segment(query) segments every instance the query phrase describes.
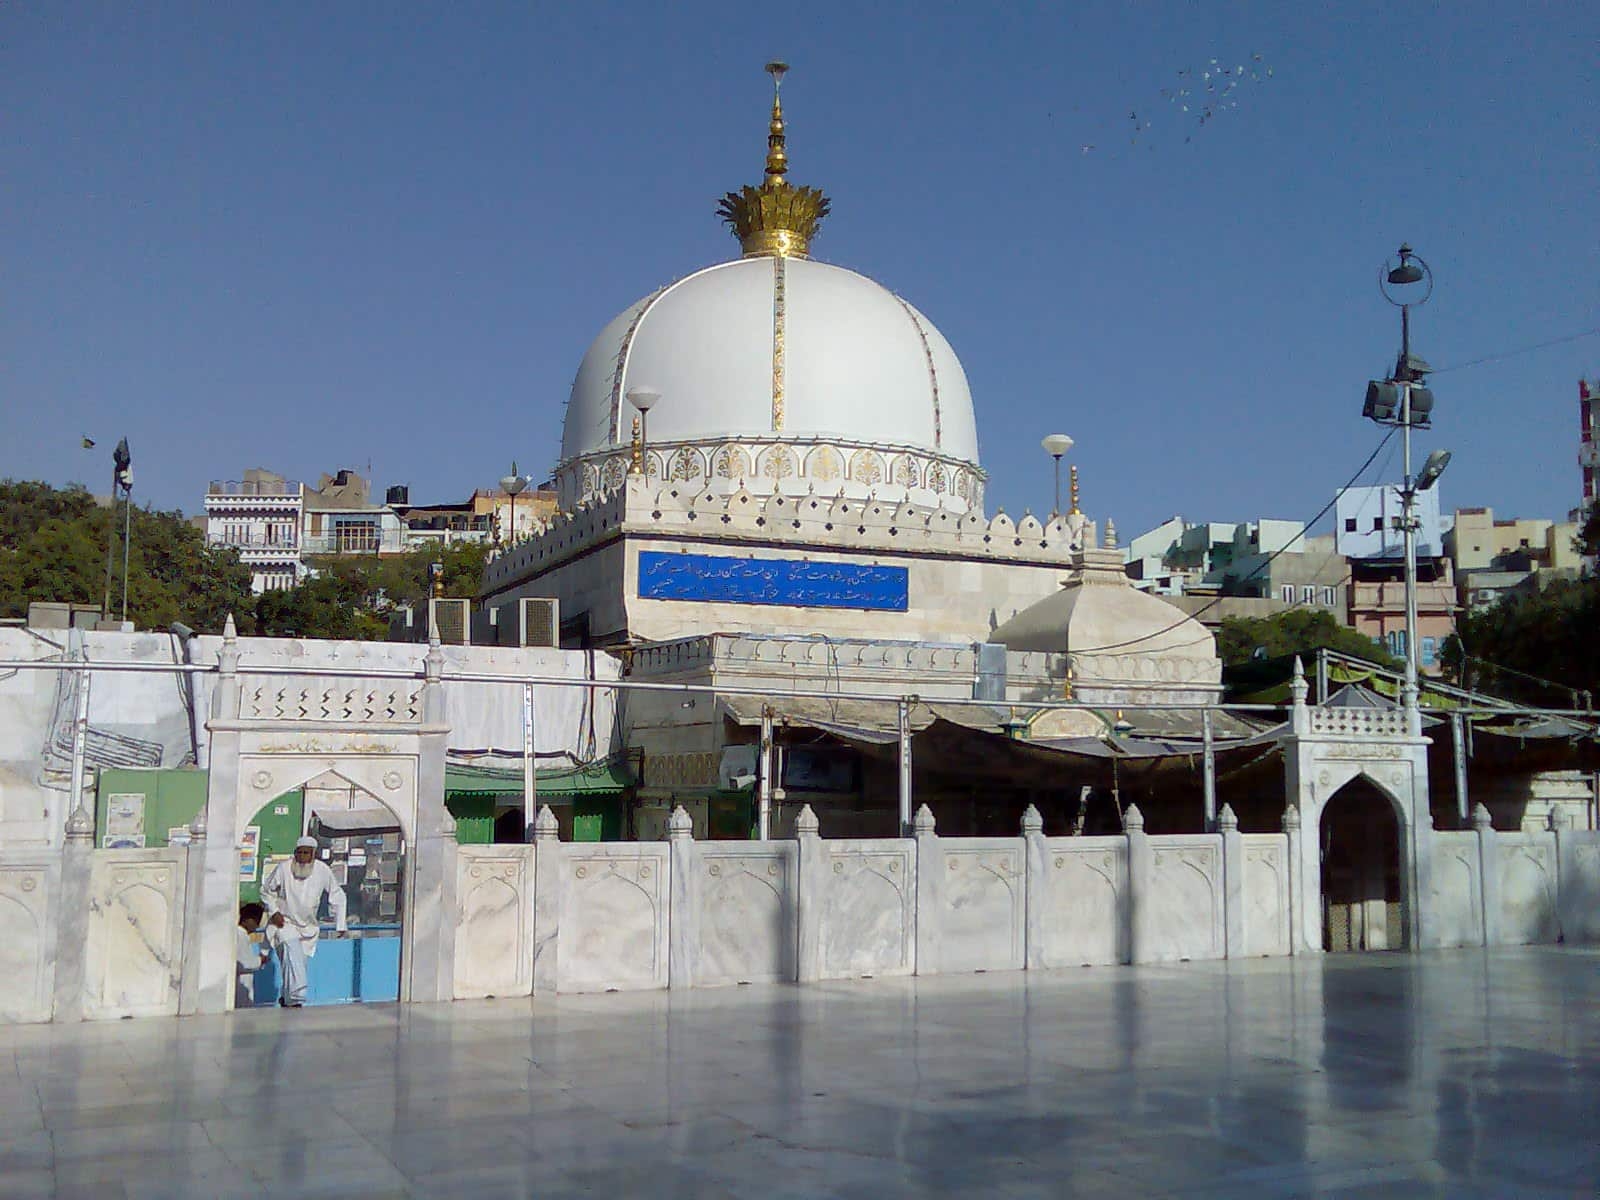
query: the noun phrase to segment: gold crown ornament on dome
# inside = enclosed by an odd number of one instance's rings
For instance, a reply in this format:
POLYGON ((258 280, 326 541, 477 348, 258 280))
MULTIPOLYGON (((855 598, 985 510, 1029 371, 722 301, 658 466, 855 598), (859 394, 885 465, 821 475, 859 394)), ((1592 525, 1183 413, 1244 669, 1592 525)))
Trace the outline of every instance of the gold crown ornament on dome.
POLYGON ((718 205, 718 213, 739 239, 745 256, 804 257, 822 219, 828 214, 830 202, 820 189, 796 186, 788 182, 785 129, 779 93, 788 65, 780 61, 769 62, 765 69, 775 80, 764 182, 759 188, 747 185, 737 192, 727 193, 718 205))

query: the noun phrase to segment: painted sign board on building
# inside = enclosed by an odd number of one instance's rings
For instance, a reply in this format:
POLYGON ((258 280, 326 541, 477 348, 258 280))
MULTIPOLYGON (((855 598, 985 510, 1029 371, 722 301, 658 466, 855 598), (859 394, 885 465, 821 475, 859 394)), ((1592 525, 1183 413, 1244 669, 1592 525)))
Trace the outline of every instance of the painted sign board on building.
POLYGON ((638 596, 648 599, 854 609, 903 612, 908 609, 908 570, 900 567, 802 560, 640 551, 638 596))

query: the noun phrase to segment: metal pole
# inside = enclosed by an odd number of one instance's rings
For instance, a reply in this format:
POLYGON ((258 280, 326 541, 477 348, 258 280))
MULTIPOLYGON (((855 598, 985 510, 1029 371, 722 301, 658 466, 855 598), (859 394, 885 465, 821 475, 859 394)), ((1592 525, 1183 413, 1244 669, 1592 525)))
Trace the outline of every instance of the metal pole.
POLYGON ((123 542, 123 572, 122 587, 121 620, 126 624, 127 618, 127 609, 129 554, 131 535, 131 486, 124 488, 125 512, 125 522, 123 542))
POLYGON ((70 781, 71 798, 66 816, 68 818, 83 805, 84 763, 90 688, 92 677, 86 670, 80 677, 77 690, 72 737, 72 755, 70 781))
POLYGON ((118 471, 114 466, 113 473, 113 486, 111 492, 111 503, 108 514, 108 542, 103 600, 101 612, 101 620, 109 619, 116 541, 115 516, 115 500, 120 480, 118 471))
POLYGON ((523 736, 524 759, 523 767, 525 826, 530 832, 533 828, 537 813, 535 731, 534 685, 526 681, 522 686, 523 736))
POLYGON ((760 718, 758 769, 757 818, 757 840, 769 840, 772 782, 773 710, 770 705, 763 705, 760 718))
POLYGON ((1061 456, 1057 454, 1054 458, 1054 505, 1051 517, 1059 517, 1061 513, 1060 501, 1061 497, 1061 456))
POLYGON ((908 698, 901 698, 897 704, 898 727, 898 783, 899 817, 901 836, 907 836, 911 828, 912 818, 912 752, 909 707, 908 698))
POLYGON ((1318 649, 1317 662, 1317 705, 1322 706, 1327 705, 1329 686, 1328 648, 1323 647, 1318 649))
POLYGON ((1206 832, 1215 832, 1217 813, 1215 770, 1215 753, 1213 735, 1212 711, 1208 709, 1202 711, 1203 772, 1204 817, 1206 832))
POLYGON ((1418 679, 1415 522, 1414 513, 1416 492, 1413 488, 1411 458, 1411 383, 1407 380, 1403 385, 1402 419, 1404 486, 1402 492, 1402 515, 1405 561, 1405 627, 1406 645, 1405 668, 1402 702, 1406 709, 1415 709, 1418 701, 1418 679))
POLYGON ((1470 808, 1468 790, 1466 751, 1464 739, 1463 719, 1460 713, 1452 713, 1450 717, 1455 790, 1457 802, 1458 815, 1462 829, 1468 828, 1470 808))

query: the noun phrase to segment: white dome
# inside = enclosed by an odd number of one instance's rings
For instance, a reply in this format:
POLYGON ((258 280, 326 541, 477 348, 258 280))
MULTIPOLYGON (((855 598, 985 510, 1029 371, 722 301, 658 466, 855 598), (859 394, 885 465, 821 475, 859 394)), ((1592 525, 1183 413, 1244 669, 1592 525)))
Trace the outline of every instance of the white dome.
POLYGON ((563 464, 629 445, 635 412, 625 399, 629 387, 646 386, 662 394, 647 420, 650 446, 751 441, 790 443, 828 442, 915 451, 976 468, 979 453, 968 381, 953 350, 931 322, 889 290, 856 272, 802 258, 759 256, 724 263, 697 272, 632 305, 607 325, 582 360, 566 412, 562 444, 563 464))

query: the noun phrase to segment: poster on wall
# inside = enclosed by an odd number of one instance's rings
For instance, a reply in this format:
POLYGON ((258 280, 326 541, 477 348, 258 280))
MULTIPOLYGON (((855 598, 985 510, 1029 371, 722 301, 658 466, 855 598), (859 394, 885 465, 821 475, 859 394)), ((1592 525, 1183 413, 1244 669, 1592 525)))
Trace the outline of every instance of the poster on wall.
POLYGON ((259 853, 261 842, 261 831, 259 826, 247 826, 241 831, 239 843, 239 862, 238 877, 241 882, 254 882, 258 877, 259 865, 259 853))
POLYGON ((190 845, 192 839, 191 828, 186 825, 169 827, 167 834, 167 843, 169 847, 182 847, 190 845))
POLYGON ((106 828, 106 844, 110 847, 112 838, 142 837, 139 845, 143 846, 145 797, 143 793, 114 793, 107 797, 106 828))

